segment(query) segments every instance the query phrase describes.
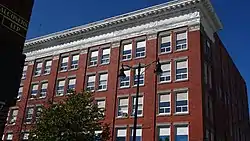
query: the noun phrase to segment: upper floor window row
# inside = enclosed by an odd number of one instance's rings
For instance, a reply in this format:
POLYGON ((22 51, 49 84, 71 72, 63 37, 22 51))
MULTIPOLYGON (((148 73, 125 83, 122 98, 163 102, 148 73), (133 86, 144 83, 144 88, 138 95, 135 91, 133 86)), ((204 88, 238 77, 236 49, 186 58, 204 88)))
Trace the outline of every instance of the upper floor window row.
MULTIPOLYGON (((142 40, 140 41, 136 41, 136 44, 134 53, 134 57, 137 58, 142 58, 146 56, 146 40, 142 40)), ((125 44, 123 45, 122 56, 122 60, 128 60, 132 59, 132 55, 133 49, 132 51, 133 47, 133 43, 127 43, 129 44, 125 44)))
POLYGON ((45 98, 47 94, 48 88, 48 82, 42 82, 40 83, 35 83, 31 84, 30 91, 30 98, 45 98))
POLYGON ((75 78, 71 77, 73 78, 63 79, 59 79, 57 82, 56 92, 56 96, 63 96, 65 94, 71 94, 72 90, 74 91, 76 88, 76 78, 75 78))
POLYGON ((71 54, 73 55, 66 56, 62 56, 60 62, 60 71, 64 71, 77 69, 78 68, 79 58, 79 54, 71 54))
POLYGON ((39 76, 43 74, 43 75, 47 75, 50 74, 52 65, 52 60, 45 60, 43 61, 37 61, 35 64, 34 76, 39 76))
MULTIPOLYGON (((177 51, 186 50, 188 48, 187 41, 188 37, 187 35, 187 31, 181 31, 183 32, 179 32, 175 33, 175 46, 174 50, 177 51)), ((172 50, 172 45, 173 47, 172 40, 172 36, 171 34, 167 34, 165 35, 160 35, 159 39, 160 45, 159 52, 162 53, 170 53, 172 50)))
POLYGON ((103 65, 105 64, 109 64, 110 60, 110 50, 111 52, 110 48, 102 48, 98 50, 94 50, 90 51, 89 60, 89 61, 88 65, 91 66, 95 66, 99 64, 103 65))
MULTIPOLYGON (((108 86, 108 73, 106 72, 102 72, 104 73, 100 73, 97 75, 98 77, 97 83, 98 87, 97 89, 98 91, 102 91, 107 90, 108 86)), ((96 89, 96 75, 94 74, 90 75, 87 76, 86 90, 89 91, 94 91, 96 89)))

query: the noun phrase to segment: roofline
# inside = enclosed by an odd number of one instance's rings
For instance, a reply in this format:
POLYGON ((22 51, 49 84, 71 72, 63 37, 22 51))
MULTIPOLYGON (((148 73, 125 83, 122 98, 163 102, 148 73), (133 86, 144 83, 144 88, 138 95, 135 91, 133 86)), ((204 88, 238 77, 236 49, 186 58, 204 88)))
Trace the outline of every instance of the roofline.
POLYGON ((30 46, 41 43, 47 42, 53 40, 58 39, 72 35, 74 35, 86 32, 95 30, 100 28, 104 28, 108 26, 113 25, 119 24, 127 21, 144 17, 155 14, 159 13, 158 12, 170 10, 180 8, 184 6, 196 3, 203 2, 208 5, 212 14, 213 17, 214 15, 216 25, 218 29, 222 29, 222 25, 211 4, 210 0, 175 0, 173 1, 172 1, 157 5, 149 7, 135 11, 116 16, 102 20, 84 25, 57 32, 42 36, 31 39, 25 41, 25 47, 30 46))

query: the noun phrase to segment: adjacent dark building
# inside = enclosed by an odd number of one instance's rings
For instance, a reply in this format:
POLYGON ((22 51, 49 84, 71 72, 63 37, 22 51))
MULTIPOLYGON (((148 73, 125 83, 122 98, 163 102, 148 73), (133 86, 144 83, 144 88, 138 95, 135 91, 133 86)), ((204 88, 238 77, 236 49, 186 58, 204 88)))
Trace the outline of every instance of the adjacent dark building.
POLYGON ((25 40, 30 18, 31 13, 33 5, 33 0, 1 0, 0 3, 0 49, 1 47, 0 54, 0 59, 1 67, 9 69, 1 69, 1 81, 0 90, 1 88, 0 97, 0 135, 2 135, 9 107, 15 104, 21 77, 22 70, 25 59, 25 55, 22 54, 23 49, 25 40))
POLYGON ((129 141, 132 134, 134 106, 134 99, 136 91, 135 84, 140 83, 140 94, 138 112, 138 120, 137 141, 156 141, 169 139, 171 141, 250 141, 250 133, 246 84, 225 48, 217 33, 222 29, 222 25, 209 0, 177 0, 111 18, 86 25, 32 39, 26 41, 24 51, 26 58, 19 90, 18 101, 15 106, 10 108, 3 139, 16 141, 28 139, 29 131, 37 119, 42 106, 48 106, 49 101, 58 102, 66 98, 68 93, 66 89, 74 89, 78 92, 82 90, 92 91, 99 106, 106 109, 104 122, 110 123, 111 129, 111 141, 129 141), (162 65, 163 72, 159 77, 154 74, 154 65, 147 68, 143 74, 139 76, 136 71, 125 70, 126 78, 122 79, 118 78, 119 70, 123 64, 136 68, 139 62, 144 65, 156 60, 158 57, 162 65), (141 77, 138 83, 136 77, 141 77))

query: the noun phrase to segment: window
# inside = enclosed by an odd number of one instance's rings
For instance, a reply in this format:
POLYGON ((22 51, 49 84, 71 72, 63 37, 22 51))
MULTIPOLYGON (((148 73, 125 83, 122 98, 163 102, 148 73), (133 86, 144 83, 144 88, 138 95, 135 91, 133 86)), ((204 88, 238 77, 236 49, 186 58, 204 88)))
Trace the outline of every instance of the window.
POLYGON ((103 113, 104 115, 105 105, 105 100, 96 100, 99 110, 100 108, 103 113))
POLYGON ((176 34, 176 51, 187 49, 187 32, 185 31, 186 32, 181 32, 176 34))
POLYGON ((144 73, 145 69, 146 68, 141 68, 141 70, 140 75, 138 75, 138 69, 137 69, 133 72, 135 73, 134 76, 134 83, 135 87, 137 84, 137 80, 138 76, 139 76, 139 85, 144 85, 144 77, 145 71, 144 73))
POLYGON ((166 93, 168 94, 159 94, 159 114, 170 114, 170 109, 171 109, 170 105, 171 97, 170 93, 166 93))
MULTIPOLYGON (((142 116, 143 114, 143 96, 139 96, 138 99, 138 109, 137 116, 142 116)), ((131 116, 134 116, 135 112, 136 98, 134 97, 132 98, 133 102, 132 105, 133 103, 132 113, 131 111, 131 116)))
POLYGON ((160 46, 160 53, 167 53, 171 52, 171 36, 169 35, 165 36, 163 36, 162 35, 161 40, 160 43, 161 41, 160 46))
POLYGON ((36 106, 36 121, 40 118, 42 111, 42 106, 36 106))
POLYGON ((138 41, 136 44, 136 58, 145 57, 145 51, 146 45, 146 41, 145 40, 143 41, 138 41))
POLYGON ((40 97, 44 98, 45 96, 46 98, 48 84, 47 82, 43 83, 42 82, 40 93, 40 97))
POLYGON ((31 123, 32 122, 32 118, 34 110, 34 108, 32 107, 28 107, 26 112, 26 116, 25 121, 27 123, 31 123))
POLYGON ((92 76, 88 76, 87 87, 87 91, 94 91, 95 89, 95 75, 90 75, 92 76))
POLYGON ((23 69, 22 75, 22 79, 25 79, 26 77, 27 70, 28 66, 24 66, 23 69))
POLYGON ((33 84, 31 90, 31 98, 35 98, 37 96, 38 90, 38 84, 33 84))
POLYGON ((78 68, 79 55, 74 55, 72 56, 71 65, 71 69, 74 69, 78 68))
POLYGON ((9 124, 15 124, 17 117, 18 113, 18 109, 11 109, 10 111, 10 115, 9 124))
POLYGON ((180 60, 182 61, 177 61, 176 64, 176 80, 186 80, 188 77, 188 64, 187 60, 180 60))
POLYGON ((102 73, 104 74, 99 74, 99 84, 98 89, 101 90, 106 90, 107 89, 107 85, 108 75, 107 73, 102 73))
POLYGON ((76 78, 70 78, 68 81, 68 90, 75 90, 76 84, 76 78))
POLYGON ((97 65, 98 59, 98 51, 92 51, 91 54, 90 59, 89 66, 93 66, 97 65))
POLYGON ((51 60, 49 60, 45 61, 45 63, 44 74, 50 74, 51 70, 52 62, 51 60))
POLYGON ((182 91, 184 92, 176 92, 176 113, 187 113, 188 111, 188 92, 186 91, 182 91))
POLYGON ((130 85, 130 70, 125 70, 124 72, 126 76, 125 78, 120 78, 120 87, 122 88, 131 86, 130 85))
POLYGON ((128 98, 119 98, 118 109, 118 115, 116 116, 121 117, 128 117, 128 98))
POLYGON ((128 44, 125 44, 123 47, 123 52, 122 55, 123 53, 122 60, 128 60, 132 58, 132 43, 128 44))
POLYGON ((42 69, 42 64, 44 63, 40 62, 38 63, 36 63, 35 74, 35 76, 37 76, 41 75, 42 69))
POLYGON ((188 141, 188 126, 186 125, 182 125, 184 126, 176 126, 175 129, 175 141, 188 141))
POLYGON ((101 64, 108 64, 110 60, 110 48, 105 48, 107 49, 103 49, 102 52, 101 64))
POLYGON ((99 131, 95 131, 95 137, 94 141, 101 141, 101 137, 102 131, 100 129, 99 131))
POLYGON ((65 80, 59 80, 57 84, 57 89, 56 96, 59 96, 64 95, 64 92, 65 80))
POLYGON ((66 71, 68 66, 68 55, 67 57, 63 57, 61 60, 61 64, 60 71, 66 71))
POLYGON ((170 82, 171 80, 171 64, 169 61, 168 63, 162 64, 161 68, 163 71, 160 75, 160 82, 170 82))
POLYGON ((30 132, 23 132, 22 135, 22 141, 28 141, 29 133, 30 132))
POLYGON ((20 100, 22 95, 23 95, 23 86, 20 86, 19 89, 18 93, 17 100, 20 100))
POLYGON ((158 130, 158 141, 170 141, 170 127, 159 127, 158 130))
POLYGON ((13 133, 7 133, 6 137, 6 141, 12 141, 13 137, 13 133))
MULTIPOLYGON (((136 131, 136 141, 142 141, 142 129, 141 128, 137 128, 136 131)), ((130 141, 133 141, 133 129, 131 129, 131 132, 130 141)))
POLYGON ((117 129, 116 132, 116 141, 126 141, 127 130, 125 128, 123 129, 117 129))

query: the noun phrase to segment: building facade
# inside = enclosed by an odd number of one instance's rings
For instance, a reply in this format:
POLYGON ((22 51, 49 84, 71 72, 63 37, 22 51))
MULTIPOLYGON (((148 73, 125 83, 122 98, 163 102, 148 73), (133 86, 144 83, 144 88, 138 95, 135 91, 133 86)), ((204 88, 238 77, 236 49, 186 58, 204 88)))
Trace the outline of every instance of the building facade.
POLYGON ((155 141, 168 139, 172 141, 250 141, 249 130, 250 132, 246 84, 223 45, 217 34, 222 26, 209 0, 178 0, 169 2, 82 26, 36 38, 26 41, 24 51, 27 56, 20 85, 17 105, 10 108, 3 140, 11 140, 15 141, 20 139, 27 140, 29 130, 38 117, 42 105, 46 107, 49 102, 59 102, 67 97, 68 89, 74 89, 78 92, 82 90, 92 91, 99 106, 106 109, 104 122, 110 123, 111 131, 111 141, 129 141, 132 135, 134 99, 136 91, 135 84, 140 83, 137 138, 138 141, 155 141), (162 65, 163 73, 158 76, 154 74, 154 65, 144 68, 142 74, 138 76, 137 71, 125 70, 126 77, 122 79, 118 78, 119 70, 122 64, 136 68, 140 62, 143 66, 157 60, 158 57, 162 65), (138 83, 136 77, 141 77, 138 83))

